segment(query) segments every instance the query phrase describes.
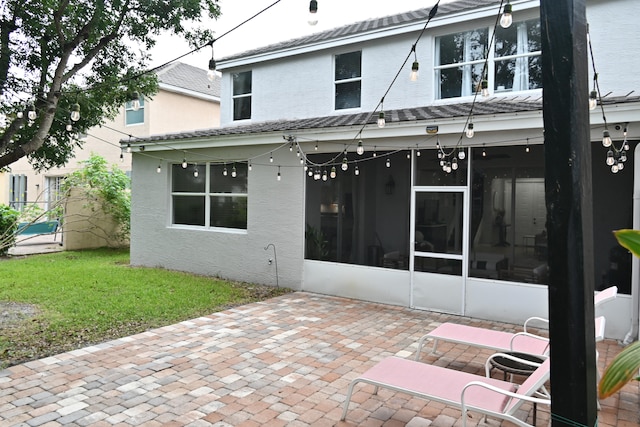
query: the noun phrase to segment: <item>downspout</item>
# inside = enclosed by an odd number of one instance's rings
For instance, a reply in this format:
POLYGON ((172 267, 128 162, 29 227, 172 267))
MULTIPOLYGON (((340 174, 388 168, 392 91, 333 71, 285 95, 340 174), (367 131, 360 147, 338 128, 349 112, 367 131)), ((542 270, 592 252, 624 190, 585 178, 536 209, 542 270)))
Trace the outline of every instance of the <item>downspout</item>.
MULTIPOLYGON (((639 298, 640 288, 640 259, 634 255, 632 258, 631 291, 632 300, 631 313, 631 327, 624 339, 623 344, 628 345, 638 337, 640 310, 640 302, 639 298)), ((634 171, 633 194, 633 229, 640 230, 640 161, 638 161, 640 153, 640 144, 638 144, 634 150, 634 171)))

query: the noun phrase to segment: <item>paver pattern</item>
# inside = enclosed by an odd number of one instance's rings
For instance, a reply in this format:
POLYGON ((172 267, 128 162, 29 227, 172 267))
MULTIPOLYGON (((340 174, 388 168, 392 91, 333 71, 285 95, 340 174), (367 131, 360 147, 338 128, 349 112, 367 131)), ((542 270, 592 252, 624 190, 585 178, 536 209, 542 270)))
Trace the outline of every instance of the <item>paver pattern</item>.
MULTIPOLYGON (((347 388, 351 380, 386 356, 414 357, 419 337, 443 322, 452 321, 516 332, 521 330, 519 326, 346 299, 296 292, 262 302, 247 305, 124 338, 0 370, 0 426, 372 426, 449 427, 461 425, 460 411, 440 404, 385 390, 373 395, 373 386, 356 387, 346 421, 339 421, 347 388)), ((640 390, 637 383, 633 383, 602 403, 598 423, 599 427, 640 427, 640 390)), ((422 362, 484 374, 484 361, 490 352, 462 345, 439 343, 439 355, 423 354, 422 362)), ((600 369, 622 349, 615 341, 608 340, 598 344, 600 369)), ((549 425, 549 408, 538 409, 538 425, 549 425)), ((531 420, 532 407, 525 405, 521 414, 531 420)), ((479 415, 473 415, 469 425, 482 424, 479 415)), ((499 422, 489 419, 487 425, 499 426, 499 422)), ((501 372, 494 372, 495 377, 502 378, 501 372)))

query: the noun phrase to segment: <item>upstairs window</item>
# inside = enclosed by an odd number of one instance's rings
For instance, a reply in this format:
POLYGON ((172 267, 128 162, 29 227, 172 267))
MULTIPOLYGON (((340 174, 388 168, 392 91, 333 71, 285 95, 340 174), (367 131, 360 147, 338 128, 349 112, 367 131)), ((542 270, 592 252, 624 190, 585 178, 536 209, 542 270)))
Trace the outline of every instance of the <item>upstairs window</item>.
POLYGON ((247 72, 233 73, 232 77, 233 81, 233 120, 243 120, 251 118, 251 105, 252 83, 252 71, 245 71, 247 72))
POLYGON ((496 30, 493 47, 488 45, 490 33, 488 28, 474 30, 437 37, 435 58, 436 98, 441 99, 474 95, 484 77, 488 80, 489 86, 495 93, 537 89, 542 87, 541 64, 541 36, 539 19, 515 23, 506 30, 500 27, 496 30), (487 62, 484 76, 485 61, 487 62))
POLYGON ((125 125, 129 125, 144 124, 144 98, 141 96, 139 100, 139 108, 134 109, 133 102, 129 100, 125 105, 125 125))
POLYGON ((361 107, 361 51, 335 55, 335 110, 355 108, 361 107))

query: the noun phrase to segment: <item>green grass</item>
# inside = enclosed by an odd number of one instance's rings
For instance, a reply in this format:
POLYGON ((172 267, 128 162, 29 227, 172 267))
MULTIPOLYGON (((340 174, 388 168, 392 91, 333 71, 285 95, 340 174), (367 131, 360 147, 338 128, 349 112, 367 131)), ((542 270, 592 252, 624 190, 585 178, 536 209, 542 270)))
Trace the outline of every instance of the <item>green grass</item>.
POLYGON ((34 304, 38 309, 37 316, 9 325, 0 325, 0 368, 30 360, 117 338, 204 315, 234 306, 268 298, 291 290, 228 281, 155 268, 141 268, 129 267, 129 251, 104 249, 92 251, 65 252, 4 260, 0 261, 0 301, 34 304))

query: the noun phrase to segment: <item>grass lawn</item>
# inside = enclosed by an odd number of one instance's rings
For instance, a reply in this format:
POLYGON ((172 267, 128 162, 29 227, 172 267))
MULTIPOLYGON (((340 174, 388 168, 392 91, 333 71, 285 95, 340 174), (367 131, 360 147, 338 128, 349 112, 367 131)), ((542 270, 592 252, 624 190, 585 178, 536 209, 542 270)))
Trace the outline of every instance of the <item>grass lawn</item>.
POLYGON ((51 254, 0 260, 0 301, 10 306, 23 307, 27 303, 31 313, 17 319, 8 317, 6 311, 0 320, 0 368, 102 342, 219 311, 231 307, 291 292, 287 289, 225 281, 219 279, 160 269, 129 267, 129 251, 103 249, 91 251, 63 252, 51 254))

